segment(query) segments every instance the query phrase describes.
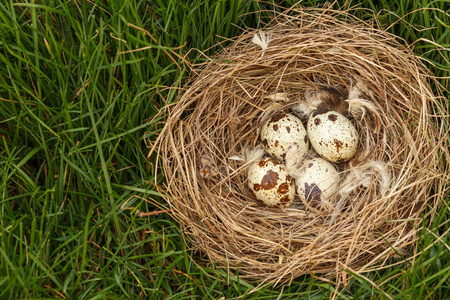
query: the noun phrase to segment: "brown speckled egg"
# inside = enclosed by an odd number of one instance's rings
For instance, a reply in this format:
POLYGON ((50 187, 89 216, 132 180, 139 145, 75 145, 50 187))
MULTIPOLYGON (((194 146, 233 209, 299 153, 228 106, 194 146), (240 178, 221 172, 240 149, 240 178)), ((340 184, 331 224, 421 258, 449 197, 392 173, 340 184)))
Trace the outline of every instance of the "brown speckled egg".
POLYGON ((314 150, 322 157, 329 161, 339 163, 347 161, 356 155, 359 139, 358 134, 356 129, 350 121, 343 115, 337 112, 325 109, 318 109, 311 114, 307 123, 307 130, 309 139, 314 150))
POLYGON ((287 172, 285 166, 275 159, 271 157, 266 157, 250 165, 247 171, 248 179, 248 185, 254 196, 265 204, 272 207, 287 207, 291 205, 295 196, 295 184, 294 180, 287 172))
POLYGON ((268 154, 280 161, 284 161, 288 149, 294 145, 299 149, 301 156, 306 157, 308 151, 309 143, 306 130, 299 118, 291 114, 279 113, 274 115, 265 122, 261 128, 261 140, 264 148, 268 154))
POLYGON ((303 161, 303 165, 300 169, 300 173, 296 174, 295 180, 297 187, 297 192, 302 201, 305 201, 313 207, 318 207, 321 201, 327 199, 335 193, 338 189, 340 175, 334 166, 329 162, 319 157, 307 158, 303 161))

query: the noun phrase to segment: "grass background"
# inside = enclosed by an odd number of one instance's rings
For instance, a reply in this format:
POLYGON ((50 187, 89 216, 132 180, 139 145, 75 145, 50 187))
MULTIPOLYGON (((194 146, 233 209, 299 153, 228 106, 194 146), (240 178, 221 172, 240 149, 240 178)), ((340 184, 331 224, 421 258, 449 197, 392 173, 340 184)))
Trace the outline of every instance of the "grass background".
MULTIPOLYGON (((305 298, 326 299, 333 296, 344 299, 384 298, 403 299, 450 299, 450 272, 449 199, 448 194, 435 219, 423 220, 424 228, 420 233, 416 259, 413 264, 406 258, 396 267, 352 277, 347 287, 336 287, 308 276, 297 278, 290 287, 266 287, 248 294, 257 285, 239 280, 239 273, 231 274, 202 262, 205 258, 185 244, 177 224, 167 213, 139 218, 134 211, 121 209, 123 202, 144 212, 158 210, 143 199, 150 197, 157 201, 163 201, 155 189, 155 182, 162 184, 164 177, 155 171, 152 159, 147 160, 147 140, 154 140, 162 126, 165 117, 157 112, 166 104, 173 102, 189 74, 189 65, 218 50, 246 27, 262 27, 272 11, 294 6, 296 1, 209 0, 117 0, 111 1, 81 0, 4 0, 0 4, 0 299, 39 298, 115 299, 147 297, 153 299, 216 299, 242 296, 249 299, 305 298)), ((393 0, 389 1, 348 1, 335 2, 333 8, 347 8, 355 5, 375 11, 380 24, 409 43, 414 43, 415 52, 423 58, 445 88, 449 88, 450 62, 450 1, 393 0)), ((371 16, 366 10, 358 10, 357 15, 365 20, 371 16)), ((317 6, 321 1, 303 1, 302 6, 317 6)))

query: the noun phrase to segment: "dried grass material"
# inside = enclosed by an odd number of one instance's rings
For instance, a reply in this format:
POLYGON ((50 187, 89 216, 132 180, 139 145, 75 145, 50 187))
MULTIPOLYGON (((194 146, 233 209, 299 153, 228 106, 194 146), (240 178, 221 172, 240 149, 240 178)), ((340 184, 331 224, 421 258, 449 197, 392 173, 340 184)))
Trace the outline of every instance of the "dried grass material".
POLYGON ((336 278, 336 283, 345 282, 345 268, 362 273, 386 264, 393 251, 413 245, 426 207, 430 208, 427 216, 432 217, 446 185, 442 179, 447 170, 443 156, 448 154, 440 141, 444 138, 443 111, 428 82, 433 78, 411 51, 401 46, 393 36, 353 17, 351 13, 309 8, 289 15, 281 15, 263 32, 249 31, 240 36, 217 56, 198 67, 192 80, 175 105, 167 107, 168 120, 154 147, 161 157, 167 183, 164 189, 169 206, 180 223, 187 239, 213 262, 230 269, 239 269, 240 277, 265 282, 285 283, 302 274, 312 273, 325 280, 336 278), (259 144, 258 129, 265 119, 264 112, 273 110, 295 112, 294 108, 306 103, 318 103, 346 113, 358 129, 360 140, 358 155, 347 163, 337 165, 342 174, 341 184, 347 189, 333 199, 336 210, 316 212, 308 211, 300 202, 286 209, 267 208, 252 197, 246 183, 246 162, 239 159, 245 149, 253 149, 259 144), (251 42, 256 34, 270 38, 263 49, 251 42), (209 177, 201 174, 206 156, 208 168, 216 171, 209 177), (352 184, 345 180, 350 175, 362 178, 360 184, 352 184), (348 94, 354 85, 360 90, 352 93, 349 110, 348 94))

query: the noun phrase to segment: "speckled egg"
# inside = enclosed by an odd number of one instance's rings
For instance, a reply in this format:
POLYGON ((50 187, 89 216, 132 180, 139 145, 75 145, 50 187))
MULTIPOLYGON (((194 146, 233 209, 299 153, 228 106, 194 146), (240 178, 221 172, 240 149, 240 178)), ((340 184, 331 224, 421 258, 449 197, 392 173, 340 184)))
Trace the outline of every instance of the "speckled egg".
POLYGON ((248 185, 254 196, 265 204, 272 207, 287 207, 291 205, 295 196, 295 184, 294 180, 287 172, 285 166, 275 159, 271 157, 266 157, 250 165, 247 171, 248 179, 248 185))
POLYGON ((359 140, 357 130, 347 118, 341 114, 337 112, 325 109, 318 109, 310 115, 307 124, 307 131, 310 142, 315 151, 321 156, 329 161, 339 163, 347 161, 356 155, 359 140))
POLYGON ((306 158, 303 162, 300 172, 296 174, 295 179, 297 189, 297 193, 301 199, 313 207, 319 207, 321 201, 327 199, 335 193, 337 192, 338 188, 340 175, 336 168, 331 163, 320 157, 313 158, 306 158))
POLYGON ((306 157, 308 151, 309 143, 306 130, 299 118, 291 114, 279 113, 274 115, 265 122, 261 128, 261 140, 264 148, 268 154, 280 161, 284 161, 287 152, 289 148, 295 145, 298 149, 301 156, 306 157))

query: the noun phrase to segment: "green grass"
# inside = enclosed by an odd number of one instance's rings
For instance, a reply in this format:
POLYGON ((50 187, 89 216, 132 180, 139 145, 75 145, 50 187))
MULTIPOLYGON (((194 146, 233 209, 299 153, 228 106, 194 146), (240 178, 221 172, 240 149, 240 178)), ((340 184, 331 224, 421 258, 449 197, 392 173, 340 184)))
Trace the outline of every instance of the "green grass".
MULTIPOLYGON (((188 64, 203 59, 199 51, 189 51, 194 48, 209 54, 221 49, 216 44, 239 34, 242 28, 263 26, 271 10, 281 10, 268 2, 241 0, 159 0, 145 1, 127 0, 99 1, 27 0, 20 1, 4 0, 0 5, 0 299, 41 298, 117 299, 147 297, 153 299, 211 299, 238 297, 275 300, 282 292, 283 298, 327 299, 336 292, 341 299, 393 298, 398 299, 450 299, 450 270, 449 201, 438 209, 438 214, 420 235, 418 251, 422 251, 413 264, 405 261, 396 267, 351 278, 347 287, 335 287, 307 276, 296 279, 290 287, 265 287, 249 295, 255 285, 239 279, 239 274, 228 274, 219 268, 203 264, 205 257, 186 246, 176 222, 167 213, 139 219, 133 211, 120 209, 124 201, 146 213, 159 209, 142 199, 163 200, 155 190, 154 182, 162 183, 164 179, 154 168, 154 160, 145 158, 148 151, 143 137, 153 140, 162 127, 164 116, 158 112, 165 104, 175 101, 178 89, 183 87, 189 71, 188 64)), ((427 65, 440 79, 442 85, 449 89, 450 51, 437 51, 437 45, 450 48, 450 4, 449 0, 427 1, 365 1, 360 6, 378 11, 379 21, 393 33, 415 45, 415 51, 427 61, 427 65), (426 6, 431 10, 413 12, 426 6)), ((354 6, 357 1, 339 1, 334 8, 354 6)), ((279 1, 280 6, 291 7, 297 1, 279 1)), ((318 5, 318 1, 303 1, 304 6, 318 5)), ((369 14, 360 10, 359 17, 368 18, 369 14)))

